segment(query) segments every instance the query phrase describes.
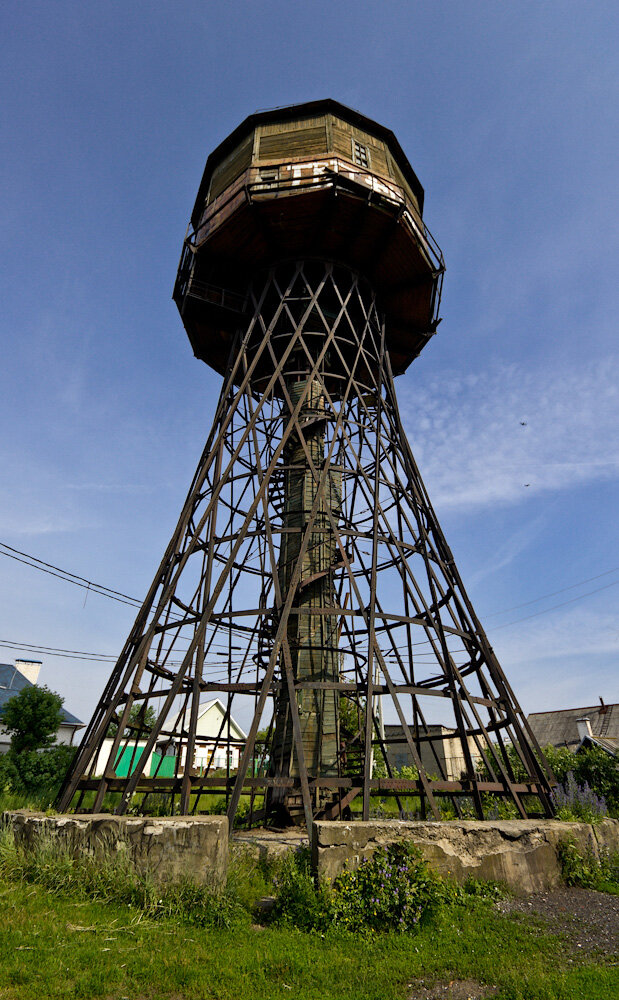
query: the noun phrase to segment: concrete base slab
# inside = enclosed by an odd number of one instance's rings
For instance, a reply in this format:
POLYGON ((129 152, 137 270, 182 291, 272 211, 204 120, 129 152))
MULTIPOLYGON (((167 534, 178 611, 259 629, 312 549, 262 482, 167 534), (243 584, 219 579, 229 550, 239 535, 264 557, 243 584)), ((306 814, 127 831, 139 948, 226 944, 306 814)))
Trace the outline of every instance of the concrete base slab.
POLYGON ((160 881, 189 877, 198 882, 222 885, 226 882, 228 859, 228 821, 226 816, 131 817, 106 814, 77 814, 49 815, 19 810, 2 814, 2 824, 12 829, 17 844, 30 849, 44 842, 54 842, 75 856, 83 855, 102 857, 127 852, 138 867, 149 870, 160 881))
POLYGON ((414 843, 434 870, 462 881, 469 877, 504 882, 515 892, 525 894, 541 891, 561 884, 561 873, 557 855, 558 840, 571 835, 582 851, 590 850, 598 858, 601 850, 619 851, 619 820, 607 819, 598 824, 568 823, 552 820, 467 821, 431 822, 377 821, 348 823, 319 821, 314 824, 312 843, 312 857, 314 868, 320 877, 332 879, 346 866, 355 867, 365 858, 369 858, 378 847, 402 841, 414 843))

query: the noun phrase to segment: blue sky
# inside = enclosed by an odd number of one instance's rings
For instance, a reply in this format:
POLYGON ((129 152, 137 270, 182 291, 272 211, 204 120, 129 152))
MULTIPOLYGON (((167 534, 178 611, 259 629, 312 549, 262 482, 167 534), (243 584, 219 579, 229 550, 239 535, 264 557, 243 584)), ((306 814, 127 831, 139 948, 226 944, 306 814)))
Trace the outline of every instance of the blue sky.
MULTIPOLYGON (((330 95, 393 128, 426 190, 426 221, 444 251, 447 266, 440 331, 396 386, 411 442, 461 573, 515 691, 527 711, 618 701, 619 599, 619 349, 617 345, 617 17, 611 2, 339 2, 39 2, 6 0, 0 16, 2 112, 2 404, 0 541, 109 587, 142 597, 167 542, 211 423, 220 378, 194 358, 170 296, 184 233, 207 153, 250 112, 330 95)), ((0 659, 12 662, 23 643, 106 654, 117 654, 132 623, 132 610, 2 557, 0 568, 0 659)), ((65 697, 67 708, 86 720, 104 684, 110 665, 47 655, 40 679, 65 697)))

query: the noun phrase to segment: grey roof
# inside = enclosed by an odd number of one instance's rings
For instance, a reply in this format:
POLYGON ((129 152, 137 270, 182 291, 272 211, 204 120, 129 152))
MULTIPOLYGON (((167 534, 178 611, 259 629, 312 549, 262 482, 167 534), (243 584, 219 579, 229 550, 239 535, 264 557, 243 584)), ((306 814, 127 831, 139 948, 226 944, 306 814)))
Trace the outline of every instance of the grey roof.
MULTIPOLYGON (((25 688, 35 686, 12 664, 0 663, 0 717, 4 706, 9 699, 25 688)), ((79 719, 62 707, 62 724, 72 726, 81 726, 85 725, 79 719)))
POLYGON ((556 746, 577 746, 581 743, 578 732, 577 720, 583 718, 589 719, 593 736, 602 738, 619 739, 619 704, 597 705, 547 712, 532 713, 528 717, 528 721, 538 741, 542 747, 549 744, 556 746))

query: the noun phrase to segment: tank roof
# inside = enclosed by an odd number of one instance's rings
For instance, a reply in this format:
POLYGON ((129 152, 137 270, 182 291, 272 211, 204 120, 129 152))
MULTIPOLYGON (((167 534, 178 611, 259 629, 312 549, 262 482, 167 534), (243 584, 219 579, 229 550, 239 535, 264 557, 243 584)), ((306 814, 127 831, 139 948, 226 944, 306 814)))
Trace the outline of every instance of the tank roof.
POLYGON ((373 135, 388 144, 392 154, 418 200, 420 211, 423 212, 424 190, 419 180, 393 132, 384 126, 353 109, 331 98, 327 98, 268 110, 258 111, 249 116, 212 151, 207 160, 191 216, 192 226, 197 227, 206 197, 211 174, 217 164, 231 152, 247 134, 260 125, 319 116, 323 114, 332 114, 373 135))

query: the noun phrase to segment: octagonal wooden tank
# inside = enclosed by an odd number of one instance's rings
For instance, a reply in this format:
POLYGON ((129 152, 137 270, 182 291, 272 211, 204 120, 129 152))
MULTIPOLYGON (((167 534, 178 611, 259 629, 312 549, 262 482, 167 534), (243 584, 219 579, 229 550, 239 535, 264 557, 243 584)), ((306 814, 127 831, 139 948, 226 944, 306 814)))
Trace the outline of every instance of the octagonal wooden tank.
POLYGON ((243 325, 245 296, 248 284, 257 272, 283 260, 318 259, 335 261, 363 274, 374 287, 385 315, 388 348, 395 375, 404 371, 436 330, 443 268, 442 254, 422 221, 424 190, 392 131, 331 99, 252 114, 209 155, 192 214, 173 294, 196 356, 223 374, 235 331, 243 325))

